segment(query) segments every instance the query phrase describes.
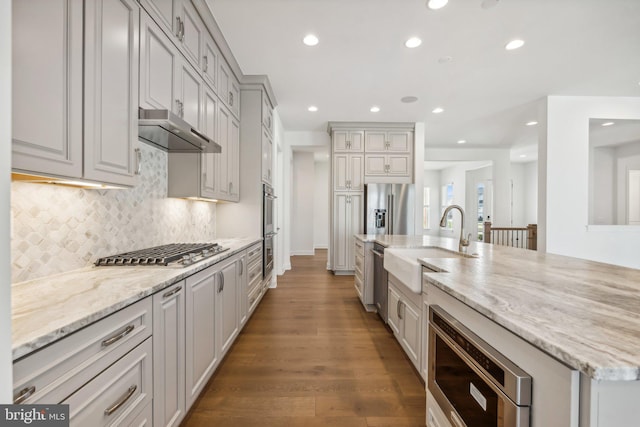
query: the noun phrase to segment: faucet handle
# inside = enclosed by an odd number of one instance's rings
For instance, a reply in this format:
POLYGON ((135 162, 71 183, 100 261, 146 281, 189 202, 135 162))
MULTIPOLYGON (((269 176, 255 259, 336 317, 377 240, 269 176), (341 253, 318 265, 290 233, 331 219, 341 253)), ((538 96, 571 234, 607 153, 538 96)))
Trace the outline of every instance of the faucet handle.
POLYGON ((461 241, 462 246, 469 246, 472 235, 472 233, 469 233, 466 239, 462 238, 461 241))

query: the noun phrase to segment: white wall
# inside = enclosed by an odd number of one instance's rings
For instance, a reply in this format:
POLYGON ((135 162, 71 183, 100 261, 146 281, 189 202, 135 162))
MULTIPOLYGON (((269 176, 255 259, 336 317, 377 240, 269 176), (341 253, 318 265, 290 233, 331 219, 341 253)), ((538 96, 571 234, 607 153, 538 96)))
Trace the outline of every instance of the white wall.
POLYGON ((523 224, 537 224, 538 204, 538 161, 528 162, 524 164, 524 184, 523 188, 524 192, 524 211, 523 224))
POLYGON ((547 252, 636 268, 640 268, 640 226, 588 226, 589 138, 589 118, 640 119, 640 98, 622 97, 576 97, 552 96, 547 98, 546 109, 546 138, 541 138, 539 146, 539 162, 546 160, 546 175, 540 182, 539 192, 542 197, 546 193, 546 215, 537 222, 543 226, 539 233, 545 233, 547 252))
MULTIPOLYGON (((427 161, 475 161, 488 160, 492 161, 493 167, 493 201, 494 211, 492 217, 493 223, 497 226, 508 226, 510 218, 509 212, 510 198, 510 149, 466 149, 457 147, 453 149, 433 148, 426 148, 424 159, 427 161)), ((443 181, 440 185, 444 185, 443 181)))
POLYGON ((330 182, 329 176, 330 170, 328 159, 323 161, 316 160, 314 166, 314 188, 313 197, 314 201, 313 214, 313 245, 314 249, 324 249, 328 248, 329 242, 329 222, 330 200, 330 194, 329 190, 330 182))
POLYGON ((511 163, 511 170, 512 200, 512 206, 511 225, 515 227, 526 225, 524 221, 525 211, 525 163, 511 163))
MULTIPOLYGON (((493 174, 493 166, 488 166, 476 169, 466 170, 465 175, 466 184, 465 199, 465 211, 466 215, 465 222, 465 235, 471 234, 471 238, 474 242, 478 240, 478 224, 477 219, 479 215, 477 205, 477 187, 479 183, 486 183, 492 180, 493 174)), ((493 217, 492 187, 485 186, 484 195, 484 220, 487 220, 489 216, 493 217)))
MULTIPOLYGON (((430 208, 430 222, 428 225, 428 229, 423 230, 423 234, 428 235, 439 236, 440 234, 439 222, 440 218, 440 189, 441 185, 440 180, 440 171, 436 170, 425 170, 423 173, 423 187, 430 187, 430 200, 429 204, 430 208)), ((421 217, 419 221, 421 223, 421 217)))
POLYGON ((10 180, 11 136, 11 1, 0 1, 0 379, 0 403, 7 404, 12 403, 12 391, 11 318, 10 241, 10 180))
MULTIPOLYGON (((441 204, 442 192, 442 188, 449 184, 453 184, 453 204, 459 205, 466 211, 466 167, 462 165, 457 165, 443 169, 440 174, 440 198, 438 203, 441 204)), ((460 235, 460 228, 461 224, 460 213, 457 211, 453 211, 453 229, 439 228, 440 236, 447 237, 453 237, 458 238, 460 235)))
POLYGON ((274 111, 274 140, 273 167, 275 172, 274 179, 274 190, 278 198, 276 200, 276 210, 275 214, 277 235, 275 241, 275 252, 274 269, 277 275, 282 275, 286 270, 291 268, 289 254, 289 243, 288 234, 290 230, 284 225, 288 223, 288 210, 285 206, 286 197, 285 196, 285 166, 288 166, 285 162, 285 133, 277 108, 274 111))
POLYGON ((589 224, 616 224, 616 212, 617 206, 616 199, 615 170, 616 166, 615 151, 615 147, 596 147, 590 149, 590 155, 589 160, 590 164, 589 183, 590 204, 589 205, 589 224))
POLYGON ((414 126, 414 163, 413 167, 414 173, 415 195, 414 206, 414 235, 423 235, 422 221, 423 199, 423 193, 422 189, 424 184, 424 179, 423 175, 424 171, 424 162, 425 158, 424 154, 425 140, 425 124, 422 122, 416 122, 414 126))
POLYGON ((312 255, 314 252, 314 206, 315 170, 313 153, 307 152, 293 152, 293 180, 291 205, 292 209, 291 228, 291 255, 312 255))
POLYGON ((628 218, 627 194, 628 190, 628 170, 640 170, 640 142, 621 146, 616 149, 616 179, 617 219, 617 224, 627 224, 628 218))

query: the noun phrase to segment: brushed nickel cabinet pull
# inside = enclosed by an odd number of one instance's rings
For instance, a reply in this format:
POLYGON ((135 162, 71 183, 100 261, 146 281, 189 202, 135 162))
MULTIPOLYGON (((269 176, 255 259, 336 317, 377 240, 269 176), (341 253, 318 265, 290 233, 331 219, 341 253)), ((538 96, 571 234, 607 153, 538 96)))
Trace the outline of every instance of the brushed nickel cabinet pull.
POLYGON ((132 332, 135 328, 135 326, 133 325, 128 325, 123 331, 109 338, 102 341, 102 346, 105 347, 109 346, 113 344, 132 332))
POLYGON ((203 71, 206 73, 208 70, 208 59, 207 55, 205 55, 203 56, 204 64, 203 71))
POLYGON ((182 287, 180 286, 170 291, 163 294, 163 298, 167 298, 171 296, 176 294, 182 290, 182 287))
POLYGON ((176 37, 180 38, 181 25, 181 21, 180 17, 176 17, 176 26, 177 28, 176 33, 176 37))
POLYGON ((20 404, 35 393, 37 387, 33 386, 23 388, 14 399, 14 404, 20 404))
POLYGON ((142 154, 140 148, 137 148, 133 151, 135 151, 136 157, 136 166, 134 174, 137 175, 141 175, 142 159, 142 154))
POLYGON ((133 395, 137 389, 137 385, 133 385, 129 387, 128 392, 125 392, 119 400, 111 406, 104 410, 104 414, 108 416, 112 414, 125 404, 133 395))
POLYGON ((238 274, 243 275, 244 273, 244 260, 242 259, 238 260, 240 261, 240 273, 238 274))

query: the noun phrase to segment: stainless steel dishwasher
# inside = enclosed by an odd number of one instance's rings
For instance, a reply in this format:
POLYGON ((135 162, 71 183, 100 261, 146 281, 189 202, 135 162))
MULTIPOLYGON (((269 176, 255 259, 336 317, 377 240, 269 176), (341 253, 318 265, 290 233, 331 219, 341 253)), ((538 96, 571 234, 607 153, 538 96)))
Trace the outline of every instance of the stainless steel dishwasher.
POLYGON ((384 246, 375 243, 372 251, 374 255, 374 303, 377 309, 379 315, 386 325, 388 317, 387 305, 388 295, 388 282, 387 273, 384 267, 384 246))

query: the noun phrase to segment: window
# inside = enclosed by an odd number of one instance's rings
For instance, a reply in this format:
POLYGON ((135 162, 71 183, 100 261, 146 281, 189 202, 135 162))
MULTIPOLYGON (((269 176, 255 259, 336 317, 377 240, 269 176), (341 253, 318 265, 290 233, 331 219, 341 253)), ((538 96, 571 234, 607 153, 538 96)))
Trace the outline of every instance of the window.
POLYGON ((430 187, 424 187, 423 192, 423 229, 429 229, 430 227, 430 187))
MULTIPOLYGON (((453 204, 453 183, 442 186, 441 199, 441 212, 444 213, 444 210, 449 206, 453 204)), ((445 228, 449 229, 453 229, 453 213, 449 212, 447 216, 446 224, 445 228)))

